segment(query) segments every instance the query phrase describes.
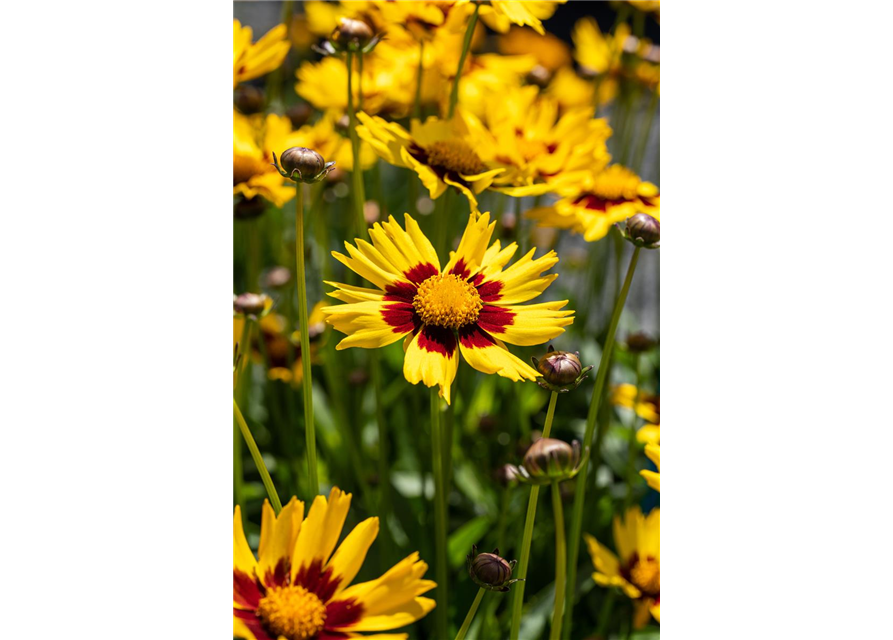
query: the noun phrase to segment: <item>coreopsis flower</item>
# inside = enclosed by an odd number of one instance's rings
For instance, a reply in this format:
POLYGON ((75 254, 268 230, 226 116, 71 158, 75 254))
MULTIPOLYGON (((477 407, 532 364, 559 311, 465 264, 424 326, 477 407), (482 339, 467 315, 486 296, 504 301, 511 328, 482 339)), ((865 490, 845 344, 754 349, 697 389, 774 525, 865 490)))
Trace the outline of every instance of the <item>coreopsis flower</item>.
POLYGON ((506 35, 500 36, 497 40, 497 46, 501 54, 516 55, 531 54, 535 56, 539 65, 552 72, 572 64, 572 58, 569 46, 564 41, 550 33, 538 34, 524 28, 512 27, 506 35))
POLYGON ((421 579, 428 567, 414 552, 380 577, 370 581, 351 585, 379 531, 379 518, 371 517, 358 524, 336 548, 350 506, 351 496, 333 487, 328 499, 317 495, 305 520, 304 503, 293 497, 277 516, 266 500, 263 507, 258 558, 253 555, 244 534, 239 506, 235 506, 233 549, 234 555, 233 588, 233 636, 252 640, 334 640, 338 638, 395 638, 394 634, 365 636, 357 632, 390 630, 408 625, 423 617, 435 607, 435 601, 419 596, 437 586, 433 581, 421 579))
POLYGON ((286 117, 270 114, 264 118, 260 116, 247 117, 234 110, 233 117, 234 150, 233 163, 233 195, 241 195, 247 199, 260 196, 280 207, 295 196, 294 187, 286 182, 272 164, 273 154, 292 146, 293 136, 290 121, 286 117))
MULTIPOLYGON (((335 166, 343 170, 353 171, 353 156, 349 138, 341 133, 337 124, 342 116, 338 112, 328 111, 315 124, 302 126, 294 135, 292 142, 297 145, 317 150, 324 158, 335 161, 335 166)), ((360 146, 360 153, 361 165, 364 170, 370 168, 376 161, 376 154, 367 143, 362 142, 360 146)))
MULTIPOLYGON (((512 24, 532 27, 538 34, 545 34, 541 21, 549 18, 555 13, 558 4, 564 4, 567 0, 526 1, 508 0, 490 0, 486 3, 480 2, 479 18, 489 27, 500 33, 506 33, 512 24)), ((472 0, 457 0, 456 5, 467 5, 472 0)))
POLYGON ((614 99, 619 89, 618 78, 623 71, 623 59, 624 47, 631 34, 630 27, 625 23, 617 26, 613 35, 603 35, 595 19, 591 17, 584 17, 577 21, 572 32, 572 40, 574 44, 574 56, 577 61, 587 72, 601 76, 599 83, 599 104, 605 104, 614 99))
POLYGON ((626 383, 622 384, 611 386, 609 399, 612 405, 631 409, 635 406, 636 414, 648 422, 659 424, 660 420, 660 401, 659 396, 645 392, 640 393, 635 385, 626 383))
POLYGON ((660 444, 660 424, 644 424, 636 433, 636 438, 639 443, 647 445, 648 444, 660 444))
POLYGON ((607 166, 610 160, 606 142, 612 132, 605 119, 594 119, 592 106, 567 111, 560 116, 557 100, 540 94, 536 85, 505 90, 500 99, 492 104, 482 120, 469 113, 460 112, 475 143, 475 151, 487 165, 506 169, 493 179, 493 188, 512 196, 520 197, 547 193, 570 181, 584 179, 592 172, 599 172, 607 166))
POLYGON ((495 176, 503 172, 504 168, 494 168, 485 164, 474 148, 475 141, 464 120, 458 117, 448 121, 431 116, 423 123, 413 119, 410 133, 399 125, 361 112, 358 117, 362 125, 357 128, 358 135, 370 144, 378 155, 390 164, 412 169, 416 172, 433 200, 439 197, 452 185, 468 198, 473 213, 478 212, 476 195, 490 186, 495 176))
POLYGON ((627 596, 635 601, 634 626, 640 628, 646 624, 650 614, 659 622, 660 616, 660 509, 653 509, 646 518, 638 507, 632 507, 622 520, 615 515, 613 526, 616 555, 589 534, 583 534, 595 568, 593 579, 599 585, 609 587, 619 587, 627 596))
POLYGON ((576 184, 570 182, 557 186, 556 190, 564 197, 551 206, 536 208, 527 212, 526 216, 536 221, 539 226, 567 229, 584 235, 585 240, 590 242, 599 240, 607 234, 612 224, 622 221, 638 213, 646 213, 660 221, 660 198, 658 186, 641 180, 631 169, 615 164, 595 174, 587 176, 576 184))
POLYGON ((502 249, 498 240, 488 247, 495 226, 487 212, 479 216, 471 215, 459 245, 443 267, 433 247, 413 218, 406 213, 404 230, 392 216, 387 223, 376 223, 370 231, 372 243, 357 239, 356 246, 344 243, 350 257, 334 252, 334 257, 378 288, 372 289, 328 282, 337 289, 328 295, 347 303, 323 309, 329 324, 347 336, 337 346, 338 350, 352 347, 379 348, 404 338, 404 377, 413 384, 424 383, 427 387, 439 386, 439 394, 450 403, 450 386, 457 372, 459 351, 470 366, 483 373, 495 373, 514 381, 535 380, 540 374, 508 351, 505 344, 538 345, 564 332, 563 327, 573 323, 572 311, 563 309, 567 300, 523 305, 542 293, 558 275, 541 275, 559 261, 553 251, 533 260, 534 249, 506 268, 517 249, 515 242, 502 249))
POLYGON ((651 488, 659 492, 673 490, 673 447, 662 447, 656 444, 649 444, 645 446, 645 454, 657 467, 660 470, 659 474, 649 470, 642 471, 642 476, 651 488))
POLYGON ((287 27, 283 24, 278 25, 272 29, 257 42, 252 43, 252 28, 248 26, 243 27, 238 20, 233 20, 233 42, 234 88, 241 82, 262 76, 279 67, 287 54, 290 46, 287 37, 287 27))

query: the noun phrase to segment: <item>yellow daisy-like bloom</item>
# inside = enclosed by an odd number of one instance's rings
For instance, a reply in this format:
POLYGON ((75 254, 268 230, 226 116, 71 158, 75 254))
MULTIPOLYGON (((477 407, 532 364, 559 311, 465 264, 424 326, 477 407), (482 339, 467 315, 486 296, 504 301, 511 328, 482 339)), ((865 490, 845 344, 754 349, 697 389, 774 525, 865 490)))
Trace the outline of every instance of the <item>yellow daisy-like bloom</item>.
POLYGON ((649 470, 642 470, 640 473, 650 487, 660 492, 660 444, 648 444, 645 448, 645 454, 657 467, 658 471, 656 472, 649 470))
POLYGON ((279 67, 287 54, 290 46, 287 37, 287 27, 283 24, 277 25, 259 40, 252 44, 252 28, 248 26, 243 27, 238 20, 233 20, 233 40, 234 54, 233 58, 234 72, 234 88, 241 82, 262 76, 279 67))
POLYGON ((370 144, 378 155, 390 164, 412 169, 416 172, 433 199, 440 197, 446 190, 448 185, 454 186, 468 198, 473 213, 478 213, 478 205, 475 195, 490 186, 495 176, 503 172, 503 168, 493 168, 484 163, 473 147, 474 141, 465 122, 459 117, 449 121, 430 116, 423 124, 416 120, 411 121, 411 133, 398 124, 389 122, 379 117, 373 117, 361 112, 357 116, 362 124, 357 129, 359 136, 370 144))
POLYGON ((476 116, 463 113, 472 138, 476 141, 475 148, 486 164, 507 169, 494 179, 494 187, 510 196, 521 197, 546 193, 577 176, 584 178, 589 172, 602 170, 610 160, 606 142, 612 131, 604 119, 592 119, 593 111, 592 107, 570 110, 559 116, 558 101, 540 95, 536 86, 526 86, 504 92, 501 100, 493 103, 485 116, 486 127, 476 116))
POLYGON ((650 423, 659 425, 660 419, 660 401, 658 396, 645 392, 640 394, 636 386, 632 384, 626 383, 612 386, 609 399, 612 405, 632 409, 635 402, 635 410, 637 415, 650 423))
MULTIPOLYGON (((353 159, 351 146, 348 138, 340 134, 335 125, 341 115, 337 112, 329 111, 314 124, 301 127, 293 136, 293 146, 303 147, 315 150, 328 161, 335 161, 337 167, 343 170, 353 171, 353 159)), ((364 170, 369 168, 376 162, 376 156, 370 145, 361 142, 360 149, 361 166, 364 170)))
POLYGON ((644 424, 636 433, 636 438, 639 443, 647 445, 648 444, 660 444, 660 424, 644 424))
POLYGON ((536 34, 527 29, 512 27, 507 34, 498 38, 497 45, 500 52, 504 54, 517 55, 532 53, 537 59, 538 64, 551 71, 555 71, 560 68, 568 66, 572 63, 570 49, 564 41, 550 33, 536 34))
POLYGON ((631 33, 630 27, 626 24, 617 25, 614 35, 602 35, 595 18, 587 17, 577 21, 572 32, 572 38, 575 48, 574 55, 579 64, 602 77, 599 83, 599 104, 605 104, 614 99, 619 89, 618 77, 623 71, 622 57, 625 44, 631 33))
POLYGON ((294 135, 288 118, 274 114, 250 117, 243 115, 234 110, 233 115, 233 125, 234 145, 233 168, 234 183, 233 194, 251 198, 260 196, 280 207, 296 195, 293 183, 287 182, 272 165, 272 155, 293 146, 294 135))
MULTIPOLYGON (((536 1, 532 0, 521 1, 516 0, 490 0, 487 4, 481 3, 479 13, 481 20, 490 28, 500 33, 507 33, 512 23, 521 26, 529 26, 542 36, 545 32, 541 21, 549 18, 555 13, 558 4, 564 4, 567 0, 536 1)), ((469 4, 472 0, 458 0, 457 5, 469 4)))
POLYGON ((345 243, 349 257, 333 251, 334 257, 376 286, 377 290, 329 282, 338 289, 328 295, 348 303, 323 309, 331 326, 348 336, 337 346, 338 350, 352 347, 379 348, 404 338, 404 377, 413 384, 438 385, 441 397, 450 403, 450 387, 458 369, 458 351, 475 370, 504 376, 514 381, 535 380, 540 374, 508 351, 504 343, 536 346, 565 332, 563 327, 573 323, 572 310, 562 310, 567 300, 523 305, 542 293, 558 275, 541 275, 559 261, 554 251, 534 260, 535 248, 505 269, 518 247, 514 242, 503 249, 498 240, 488 247, 495 226, 487 213, 477 216, 472 214, 458 247, 443 268, 434 249, 413 218, 406 213, 404 230, 393 218, 370 229, 371 243, 358 239, 355 246, 345 243))
POLYGON ((613 525, 615 546, 619 555, 613 553, 589 534, 583 534, 595 568, 593 578, 596 584, 607 587, 618 587, 630 598, 635 600, 634 626, 639 629, 646 624, 650 615, 659 622, 660 616, 660 510, 656 508, 646 518, 638 507, 632 507, 623 520, 615 516, 613 525))
POLYGON ((263 506, 258 559, 252 553, 244 534, 239 506, 235 506, 233 549, 234 555, 233 636, 250 640, 334 640, 338 638, 360 638, 386 640, 405 638, 405 634, 362 635, 356 632, 378 632, 402 627, 421 619, 436 606, 433 600, 419 596, 437 586, 433 581, 421 579, 428 567, 414 552, 377 579, 349 586, 361 567, 368 551, 379 531, 379 518, 372 517, 358 524, 336 549, 349 508, 352 495, 333 488, 328 499, 317 495, 305 520, 304 503, 293 497, 277 517, 267 500, 263 506))
POLYGON ((567 229, 583 235, 587 242, 597 241, 606 235, 612 225, 638 213, 646 213, 660 221, 660 197, 658 187, 642 180, 631 170, 620 165, 611 165, 601 172, 586 177, 577 184, 566 183, 567 186, 557 186, 556 191, 565 196, 553 205, 533 209, 524 214, 529 218, 535 220, 539 226, 567 229))

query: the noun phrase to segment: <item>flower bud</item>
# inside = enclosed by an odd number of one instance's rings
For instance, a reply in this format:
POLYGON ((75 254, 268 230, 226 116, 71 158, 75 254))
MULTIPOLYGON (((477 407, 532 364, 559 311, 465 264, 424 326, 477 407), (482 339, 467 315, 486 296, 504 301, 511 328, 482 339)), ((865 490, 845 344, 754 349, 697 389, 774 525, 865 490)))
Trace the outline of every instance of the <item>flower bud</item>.
POLYGON ((355 50, 361 49, 370 43, 374 35, 371 27, 365 21, 341 17, 338 25, 333 32, 330 39, 344 48, 355 50))
POLYGON ((350 127, 350 120, 348 115, 344 114, 335 121, 334 125, 334 129, 340 134, 345 137, 349 135, 350 127))
POLYGON ((536 484, 543 484, 551 482, 564 480, 574 476, 580 470, 580 443, 575 440, 572 446, 563 441, 551 438, 543 438, 535 442, 525 454, 521 468, 522 480, 536 484))
POLYGON ((291 278, 291 273, 288 268, 281 266, 276 266, 271 268, 262 275, 262 284, 265 288, 276 289, 283 287, 288 284, 291 278))
POLYGON ((233 302, 234 313, 250 316, 258 317, 268 310, 272 305, 272 300, 264 294, 259 294, 247 292, 234 297, 233 302))
POLYGON ((234 218, 244 220, 256 218, 260 216, 265 212, 267 205, 266 201, 261 197, 255 197, 253 198, 242 198, 234 205, 234 218))
POLYGON ((550 71, 545 67, 541 65, 537 65, 529 71, 526 77, 527 82, 540 88, 545 88, 550 82, 552 75, 550 71))
POLYGON ((498 468, 494 474, 495 479, 497 483, 506 488, 507 488, 517 485, 519 472, 516 465, 506 464, 498 468))
POLYGON ((565 392, 577 388, 592 367, 583 367, 578 354, 562 351, 556 351, 553 346, 549 345, 547 354, 540 360, 532 358, 534 365, 543 378, 537 380, 538 384, 545 389, 557 392, 565 392))
POLYGON ((257 87, 246 84, 240 86, 236 91, 234 102, 238 110, 245 115, 249 115, 261 112, 264 107, 265 98, 263 90, 257 87))
POLYGON ((274 164, 282 176, 297 182, 314 183, 324 178, 334 165, 334 161, 327 163, 319 153, 310 149, 301 147, 292 147, 283 152, 278 161, 274 153, 274 164))
POLYGON ((659 247, 660 237, 660 223, 650 215, 642 213, 638 213, 626 220, 626 237, 630 240, 637 246, 648 248, 655 248, 659 247))
POLYGON ((510 562, 499 556, 499 549, 494 549, 493 553, 477 553, 477 547, 473 546, 471 555, 467 556, 467 566, 471 579, 480 587, 492 591, 507 592, 510 584, 519 581, 511 579, 516 560, 510 562))
POLYGON ((299 129, 307 123, 312 115, 313 111, 309 105, 305 103, 298 103, 293 105, 286 110, 285 114, 289 119, 294 130, 295 129, 299 129))

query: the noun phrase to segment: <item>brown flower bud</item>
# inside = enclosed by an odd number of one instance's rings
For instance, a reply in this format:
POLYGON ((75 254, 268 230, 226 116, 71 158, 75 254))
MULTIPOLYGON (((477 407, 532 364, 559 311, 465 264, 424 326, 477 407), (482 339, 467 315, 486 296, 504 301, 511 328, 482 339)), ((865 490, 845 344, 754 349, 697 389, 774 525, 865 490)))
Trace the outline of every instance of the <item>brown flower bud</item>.
POLYGON ((627 336, 626 341, 627 350, 633 353, 643 353, 648 351, 656 345, 655 341, 649 336, 643 332, 637 332, 627 336))
POLYGON ((580 458, 580 442, 574 441, 573 446, 563 441, 551 438, 543 438, 536 441, 528 450, 523 459, 523 468, 526 473, 533 481, 546 482, 565 479, 571 477, 576 473, 580 458))
POLYGON ((262 275, 262 284, 265 288, 276 289, 284 286, 289 283, 292 274, 288 268, 281 266, 277 266, 271 268, 262 275))
POLYGON ((265 211, 267 207, 266 201, 261 197, 255 197, 253 198, 242 198, 234 205, 234 218, 244 220, 256 218, 262 215, 265 211))
POLYGON ((334 42, 343 47, 352 47, 361 48, 366 46, 372 39, 374 35, 372 28, 364 21, 342 17, 339 20, 339 24, 333 32, 331 38, 334 42))
POLYGON ((245 115, 249 115, 261 112, 264 107, 265 97, 262 89, 246 84, 239 87, 236 91, 234 102, 238 110, 245 115))
POLYGON ((537 65, 527 74, 526 79, 528 83, 544 89, 549 83, 552 76, 551 72, 545 67, 541 65, 537 65))
POLYGON ((350 120, 348 115, 344 114, 334 122, 334 127, 337 132, 343 136, 348 136, 349 134, 350 120))
POLYGON ((479 587, 489 590, 507 592, 510 584, 519 581, 511 579, 516 560, 510 562, 499 556, 499 549, 494 549, 493 553, 477 553, 477 547, 473 546, 471 555, 467 556, 467 567, 471 578, 479 587))
POLYGON ((267 308, 269 299, 267 295, 247 292, 234 297, 233 304, 234 311, 239 314, 257 316, 264 312, 267 308))
POLYGON ((494 476, 497 483, 504 487, 510 487, 516 485, 518 480, 518 470, 515 465, 505 464, 500 467, 495 471, 494 476))
POLYGON ((581 373, 583 367, 578 355, 568 352, 554 350, 550 345, 548 354, 538 361, 537 369, 549 383, 558 386, 564 386, 573 383, 581 373))
POLYGON ((294 129, 298 129, 307 123, 312 115, 313 110, 307 103, 297 103, 286 110, 285 114, 289 119, 294 129))
POLYGON ((313 150, 301 147, 292 147, 283 152, 280 159, 282 167, 289 176, 293 175, 295 171, 298 171, 302 179, 308 179, 321 173, 325 168, 325 162, 323 158, 320 154, 313 150))
POLYGON ((634 215, 626 220, 626 228, 629 238, 636 243, 642 243, 643 246, 650 247, 658 244, 660 240, 660 223, 649 214, 639 213, 634 215))

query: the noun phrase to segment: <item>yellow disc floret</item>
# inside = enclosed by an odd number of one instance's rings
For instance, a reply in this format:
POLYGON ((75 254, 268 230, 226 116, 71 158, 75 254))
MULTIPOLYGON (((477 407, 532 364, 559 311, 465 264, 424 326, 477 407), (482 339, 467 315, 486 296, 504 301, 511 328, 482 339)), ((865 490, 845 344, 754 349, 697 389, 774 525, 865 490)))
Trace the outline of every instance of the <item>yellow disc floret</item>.
POLYGON ((275 587, 267 590, 266 595, 259 603, 257 613, 268 631, 274 638, 282 636, 290 640, 306 640, 316 637, 324 627, 326 616, 326 607, 317 596, 301 586, 275 587))
POLYGON ((592 190, 596 195, 605 200, 634 200, 639 194, 640 178, 631 170, 620 165, 612 165, 595 176, 592 190))
POLYGON ((432 276, 423 282, 419 287, 413 302, 414 308, 425 325, 432 325, 447 328, 458 329, 477 320, 483 305, 477 290, 473 285, 456 275, 447 274, 432 276))
POLYGON ((659 561, 651 557, 647 557, 636 562, 630 569, 630 576, 632 583, 647 595, 659 594, 660 590, 660 570, 659 561))
POLYGON ((487 167, 468 144, 461 140, 438 141, 427 147, 428 162, 430 166, 442 168, 447 171, 461 175, 476 175, 486 171, 487 167))

